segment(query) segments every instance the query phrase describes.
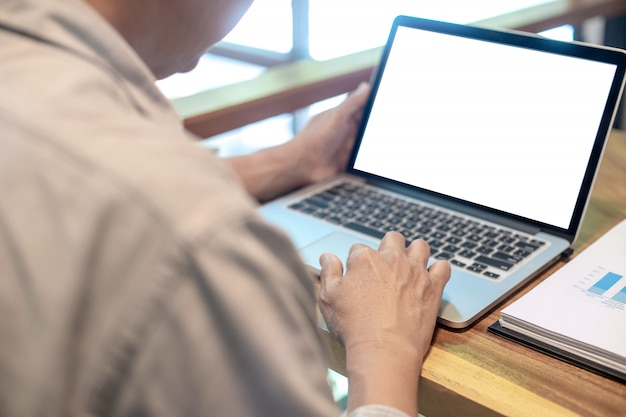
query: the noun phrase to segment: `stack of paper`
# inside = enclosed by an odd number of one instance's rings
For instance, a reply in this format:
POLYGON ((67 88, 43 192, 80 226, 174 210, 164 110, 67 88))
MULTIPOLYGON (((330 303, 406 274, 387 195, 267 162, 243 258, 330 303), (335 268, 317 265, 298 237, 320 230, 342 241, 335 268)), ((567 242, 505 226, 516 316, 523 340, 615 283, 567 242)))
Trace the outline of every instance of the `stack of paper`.
POLYGON ((626 381, 626 218, 585 250, 531 291, 502 311, 499 323, 493 326, 493 331, 510 337, 524 344, 591 370, 626 381))

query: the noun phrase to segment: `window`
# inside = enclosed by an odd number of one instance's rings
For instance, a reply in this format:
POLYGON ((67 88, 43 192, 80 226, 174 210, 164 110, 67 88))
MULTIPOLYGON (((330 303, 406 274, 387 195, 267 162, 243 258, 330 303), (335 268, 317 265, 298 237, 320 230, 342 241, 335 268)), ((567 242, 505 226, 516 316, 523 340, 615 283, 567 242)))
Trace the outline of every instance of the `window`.
MULTIPOLYGON (((363 2, 355 0, 256 0, 237 26, 224 40, 210 50, 195 70, 185 74, 177 74, 157 83, 167 97, 174 98, 193 94, 200 91, 253 78, 269 67, 304 58, 324 60, 383 45, 394 17, 400 13, 460 23, 467 23, 548 2, 544 0, 483 0, 479 2, 469 2, 465 0, 450 0, 442 1, 392 0, 363 2)), ((218 144, 228 154, 240 153, 259 147, 274 145, 289 139, 306 118, 337 103, 336 98, 314 106, 298 115, 283 115, 213 138, 211 142, 218 144)), ((573 28, 563 26, 543 34, 567 40, 573 39, 573 28)))

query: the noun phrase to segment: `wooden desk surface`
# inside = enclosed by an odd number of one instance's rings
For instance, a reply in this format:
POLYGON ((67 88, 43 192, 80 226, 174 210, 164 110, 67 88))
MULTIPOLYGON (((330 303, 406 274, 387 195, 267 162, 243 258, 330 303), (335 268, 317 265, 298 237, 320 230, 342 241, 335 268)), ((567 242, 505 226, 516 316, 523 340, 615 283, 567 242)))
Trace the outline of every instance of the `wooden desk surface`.
MULTIPOLYGON (((524 294, 564 264, 560 262, 467 330, 461 332, 438 327, 434 338, 432 348, 424 364, 420 386, 420 412, 428 417, 447 416, 570 416, 576 415, 605 417, 626 416, 626 385, 597 375, 524 347, 488 332, 487 327, 499 319, 500 310, 524 294)), ((626 216, 626 131, 613 131, 609 139, 583 224, 583 230, 574 245, 574 256, 626 216)), ((325 333, 333 354, 332 368, 345 374, 345 351, 325 333)))

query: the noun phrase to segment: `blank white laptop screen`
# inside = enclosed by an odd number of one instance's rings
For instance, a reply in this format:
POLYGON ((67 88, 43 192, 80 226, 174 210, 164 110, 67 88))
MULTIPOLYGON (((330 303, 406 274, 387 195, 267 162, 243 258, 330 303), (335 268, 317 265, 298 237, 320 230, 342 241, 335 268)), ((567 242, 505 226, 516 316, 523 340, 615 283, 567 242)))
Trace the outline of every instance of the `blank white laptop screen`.
POLYGON ((568 229, 616 69, 615 65, 448 35, 407 28, 399 26, 354 163, 354 169, 562 228, 568 229))

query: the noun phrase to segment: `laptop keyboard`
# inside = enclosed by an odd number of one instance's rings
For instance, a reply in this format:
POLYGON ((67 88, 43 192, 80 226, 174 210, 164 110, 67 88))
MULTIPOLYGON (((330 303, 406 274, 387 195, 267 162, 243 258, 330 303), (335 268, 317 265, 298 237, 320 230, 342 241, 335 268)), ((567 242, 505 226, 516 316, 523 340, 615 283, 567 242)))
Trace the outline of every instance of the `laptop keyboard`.
POLYGON ((546 242, 524 234, 485 223, 450 212, 390 195, 363 184, 344 182, 335 185, 316 194, 307 196, 295 203, 291 204, 289 208, 376 238, 382 238, 387 231, 396 231, 404 235, 408 245, 411 241, 421 238, 428 242, 431 248, 431 257, 435 259, 445 259, 455 266, 489 278, 497 279, 514 268, 537 252, 546 242))

